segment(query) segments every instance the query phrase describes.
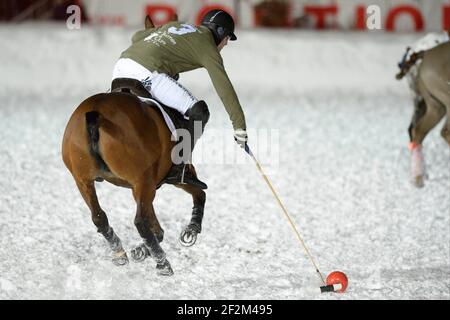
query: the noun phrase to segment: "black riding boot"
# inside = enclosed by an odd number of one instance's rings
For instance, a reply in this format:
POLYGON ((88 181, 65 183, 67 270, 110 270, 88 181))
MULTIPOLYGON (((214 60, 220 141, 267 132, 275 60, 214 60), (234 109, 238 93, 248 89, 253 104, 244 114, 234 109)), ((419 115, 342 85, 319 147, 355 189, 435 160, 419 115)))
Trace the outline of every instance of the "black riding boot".
POLYGON ((172 184, 186 184, 198 187, 202 189, 207 189, 207 185, 203 182, 198 179, 191 171, 188 164, 182 164, 184 163, 176 165, 174 164, 171 168, 168 174, 164 179, 163 183, 172 184))
POLYGON ((209 111, 205 101, 199 101, 189 109, 186 114, 189 118, 189 131, 191 139, 191 147, 190 154, 185 156, 182 164, 174 164, 162 183, 175 184, 189 184, 203 189, 207 189, 207 185, 198 179, 195 174, 191 170, 189 165, 187 164, 191 162, 191 157, 195 144, 200 137, 209 119, 209 111), (201 132, 195 132, 194 127, 196 121, 201 121, 201 132))

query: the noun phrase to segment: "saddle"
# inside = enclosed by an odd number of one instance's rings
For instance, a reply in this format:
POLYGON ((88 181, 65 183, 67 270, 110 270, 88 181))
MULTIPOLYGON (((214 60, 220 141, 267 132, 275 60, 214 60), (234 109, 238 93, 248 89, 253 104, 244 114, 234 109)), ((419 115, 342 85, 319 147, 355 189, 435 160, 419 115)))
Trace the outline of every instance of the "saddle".
MULTIPOLYGON (((180 112, 162 103, 153 97, 152 96, 139 80, 128 78, 117 78, 112 81, 111 88, 111 92, 120 92, 132 94, 139 97, 156 100, 172 121, 176 129, 184 129, 188 130, 189 126, 189 123, 180 112)), ((158 111, 164 119, 164 116, 159 108, 155 104, 151 103, 146 103, 146 105, 158 111)))
MULTIPOLYGON (((136 96, 149 107, 150 107, 157 111, 163 117, 170 130, 171 126, 166 118, 168 115, 175 129, 185 129, 189 131, 189 121, 185 119, 183 115, 176 110, 165 105, 152 97, 150 93, 145 88, 141 82, 137 80, 129 78, 117 78, 112 81, 111 88, 111 92, 121 92, 131 94, 136 96), (152 103, 147 103, 144 99, 151 99, 159 105, 152 103), (163 110, 166 114, 166 116, 163 114, 163 110)), ((199 180, 198 179, 195 174, 190 173, 190 169, 185 171, 186 165, 177 165, 171 167, 171 170, 163 180, 157 184, 156 189, 159 189, 164 183, 175 184, 189 184, 203 189, 207 189, 207 185, 199 180), (181 175, 181 181, 178 180, 181 175)))

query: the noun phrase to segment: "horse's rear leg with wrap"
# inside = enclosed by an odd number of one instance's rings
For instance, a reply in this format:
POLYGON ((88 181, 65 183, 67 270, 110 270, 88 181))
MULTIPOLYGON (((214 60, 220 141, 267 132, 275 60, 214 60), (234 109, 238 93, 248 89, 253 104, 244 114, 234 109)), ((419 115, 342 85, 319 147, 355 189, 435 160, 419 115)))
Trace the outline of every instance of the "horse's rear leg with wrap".
POLYGON ((427 104, 431 101, 440 105, 440 111, 441 115, 447 113, 447 119, 441 132, 441 135, 450 146, 450 121, 449 117, 450 107, 450 40, 426 52, 424 58, 423 62, 420 67, 420 72, 421 88, 419 88, 425 99, 427 104))
POLYGON ((444 106, 429 93, 426 89, 421 79, 418 84, 419 89, 424 100, 418 105, 416 107, 412 122, 409 129, 411 144, 410 142, 411 158, 411 178, 415 186, 420 187, 424 187, 424 180, 427 178, 426 169, 422 147, 423 142, 428 133, 433 129, 446 114, 446 110, 444 106))
POLYGON ((119 238, 114 231, 109 225, 107 217, 105 213, 100 206, 98 200, 94 184, 94 181, 83 181, 79 179, 76 179, 76 184, 83 198, 90 209, 93 222, 97 228, 97 231, 103 235, 107 241, 110 247, 113 252, 113 256, 112 260, 115 265, 124 265, 128 263, 128 259, 126 254, 122 246, 121 242, 119 238))
POLYGON ((107 241, 113 253, 112 261, 116 265, 124 265, 128 263, 128 259, 119 238, 110 226, 106 215, 100 206, 97 196, 94 181, 97 177, 98 171, 104 170, 107 166, 102 159, 98 149, 99 135, 99 113, 95 112, 88 112, 79 116, 80 133, 86 136, 86 144, 81 148, 71 140, 76 141, 76 137, 71 137, 64 140, 63 154, 63 158, 66 165, 70 170, 75 180, 77 186, 82 196, 90 210, 93 223, 97 226, 97 231, 103 235, 107 241), (71 156, 75 149, 78 152, 76 156, 71 156))
POLYGON ((145 249, 141 247, 144 251, 141 253, 146 254, 140 260, 139 258, 139 247, 136 248, 132 254, 134 260, 140 261, 146 258, 147 253, 154 259, 157 264, 157 274, 162 275, 169 276, 173 275, 173 271, 169 262, 166 258, 166 254, 159 244, 158 236, 162 240, 163 232, 157 219, 155 213, 152 203, 154 199, 156 191, 156 184, 152 181, 150 176, 144 176, 141 180, 133 186, 133 195, 137 204, 137 210, 135 218, 135 225, 140 235, 144 241, 145 249))

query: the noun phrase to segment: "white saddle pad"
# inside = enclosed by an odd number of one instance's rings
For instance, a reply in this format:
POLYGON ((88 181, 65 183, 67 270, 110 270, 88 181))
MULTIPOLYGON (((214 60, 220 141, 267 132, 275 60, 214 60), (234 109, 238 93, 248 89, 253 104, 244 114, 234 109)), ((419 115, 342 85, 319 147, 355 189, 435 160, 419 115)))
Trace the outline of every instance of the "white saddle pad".
POLYGON ((162 107, 160 103, 157 101, 153 99, 149 98, 139 97, 140 100, 146 103, 150 103, 149 102, 156 104, 162 113, 167 126, 171 132, 175 139, 179 139, 178 138, 175 126, 173 122, 169 116, 162 107))

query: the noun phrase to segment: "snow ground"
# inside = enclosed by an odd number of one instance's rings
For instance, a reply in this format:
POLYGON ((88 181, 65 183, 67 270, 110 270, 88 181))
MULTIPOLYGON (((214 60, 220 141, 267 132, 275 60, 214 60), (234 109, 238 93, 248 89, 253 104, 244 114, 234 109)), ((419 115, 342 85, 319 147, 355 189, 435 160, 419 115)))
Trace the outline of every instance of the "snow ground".
MULTIPOLYGON (((272 195, 252 163, 222 164, 217 161, 203 161, 197 165, 198 174, 209 184, 203 230, 196 245, 188 249, 178 245, 178 234, 190 218, 191 204, 190 196, 170 186, 163 186, 157 193, 155 208, 165 233, 164 248, 176 274, 170 278, 157 277, 152 260, 119 268, 112 265, 105 240, 96 232, 88 211, 61 159, 60 146, 65 126, 71 113, 85 97, 108 89, 113 63, 128 44, 133 29, 104 28, 70 31, 59 25, 0 25, 1 60, 0 95, 0 299, 450 299, 450 150, 438 134, 443 123, 428 136, 424 147, 430 178, 424 189, 416 190, 408 181, 407 127, 413 110, 406 83, 395 82, 396 64, 406 47, 417 39, 418 35, 289 32, 240 30, 239 40, 225 48, 223 53, 226 66, 246 113, 251 143, 257 144, 256 133, 275 130, 277 152, 271 155, 280 163, 271 171, 270 178, 323 272, 342 270, 349 276, 349 287, 346 294, 319 294, 320 282, 272 195)), ((245 158, 229 136, 214 137, 213 133, 231 129, 229 120, 204 70, 181 75, 181 82, 209 104, 212 115, 200 147, 206 158, 219 140, 241 160, 245 158)), ((133 223, 135 207, 130 191, 102 183, 97 185, 100 202, 127 250, 141 241, 133 223)))

